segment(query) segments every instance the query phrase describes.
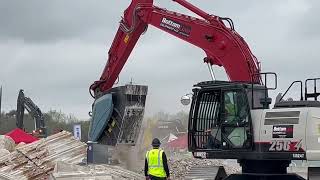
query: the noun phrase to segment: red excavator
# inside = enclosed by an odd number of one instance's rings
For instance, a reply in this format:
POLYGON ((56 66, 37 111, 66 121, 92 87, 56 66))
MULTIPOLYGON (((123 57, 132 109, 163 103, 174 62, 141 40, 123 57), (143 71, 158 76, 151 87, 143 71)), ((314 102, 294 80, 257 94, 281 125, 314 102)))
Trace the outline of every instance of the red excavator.
MULTIPOLYGON (((299 85, 301 89, 301 95, 297 101, 283 101, 285 94, 279 98, 271 110, 270 107, 272 100, 268 95, 268 91, 277 88, 277 75, 273 73, 261 73, 259 63, 244 40, 235 30, 232 19, 209 14, 196 7, 185 0, 173 0, 199 16, 198 18, 164 9, 153 5, 153 0, 132 0, 131 4, 125 11, 118 30, 108 54, 108 60, 100 79, 90 86, 90 92, 95 99, 93 106, 90 139, 97 142, 112 145, 122 143, 134 145, 139 131, 144 111, 144 105, 147 93, 147 86, 130 85, 112 88, 117 78, 139 38, 147 29, 149 24, 174 36, 204 50, 206 56, 203 60, 209 67, 210 72, 214 80, 212 66, 216 65, 224 67, 229 78, 228 82, 216 80, 201 82, 194 86, 189 117, 188 134, 188 143, 189 149, 196 158, 237 159, 242 167, 242 174, 234 174, 227 176, 222 168, 205 170, 196 169, 194 174, 188 174, 194 179, 208 179, 249 180, 304 179, 298 175, 287 173, 287 168, 292 160, 304 160, 315 161, 320 160, 319 128, 320 110, 320 102, 316 101, 320 93, 315 89, 319 78, 307 79, 304 84, 305 88, 303 93, 303 81, 294 81, 286 92, 290 90, 293 85, 299 85), (267 84, 270 75, 273 79, 274 86, 269 88, 267 84), (310 93, 310 82, 315 87, 310 93)), ((309 179, 317 177, 318 168, 309 167, 309 179)), ((190 99, 183 97, 183 104, 187 104, 190 99)))

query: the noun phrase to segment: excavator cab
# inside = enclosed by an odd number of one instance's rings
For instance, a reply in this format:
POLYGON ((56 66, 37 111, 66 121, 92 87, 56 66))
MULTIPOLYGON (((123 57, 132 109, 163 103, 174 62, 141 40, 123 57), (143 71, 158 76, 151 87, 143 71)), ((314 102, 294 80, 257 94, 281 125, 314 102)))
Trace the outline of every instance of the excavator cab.
POLYGON ((216 158, 218 157, 223 158, 224 152, 229 150, 235 152, 245 152, 252 151, 253 147, 253 135, 252 120, 250 110, 253 108, 264 108, 265 104, 263 100, 267 98, 264 90, 265 86, 231 82, 217 81, 210 81, 197 84, 193 90, 193 95, 189 118, 189 150, 193 152, 207 152, 203 154, 214 153, 216 158))

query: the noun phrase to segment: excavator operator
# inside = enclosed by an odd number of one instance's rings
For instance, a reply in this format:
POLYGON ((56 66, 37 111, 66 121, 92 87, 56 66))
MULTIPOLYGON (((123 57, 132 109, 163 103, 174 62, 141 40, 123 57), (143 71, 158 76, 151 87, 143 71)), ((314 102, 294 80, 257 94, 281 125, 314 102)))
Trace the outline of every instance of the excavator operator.
POLYGON ((171 179, 169 177, 170 175, 168 166, 167 162, 167 158, 165 152, 159 148, 161 144, 159 139, 158 138, 154 138, 152 142, 153 149, 149 151, 146 153, 145 166, 145 172, 146 180, 167 180, 171 179))
POLYGON ((236 115, 236 111, 234 101, 231 101, 230 95, 231 96, 233 97, 233 95, 230 91, 230 93, 226 93, 224 96, 225 110, 226 116, 225 121, 227 124, 231 124, 234 123, 236 115))

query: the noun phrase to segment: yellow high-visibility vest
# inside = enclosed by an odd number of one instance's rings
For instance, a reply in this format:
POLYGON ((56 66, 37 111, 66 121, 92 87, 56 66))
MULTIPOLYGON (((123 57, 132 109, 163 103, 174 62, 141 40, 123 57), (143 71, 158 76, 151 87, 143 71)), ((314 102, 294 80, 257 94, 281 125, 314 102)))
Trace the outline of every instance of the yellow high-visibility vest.
POLYGON ((146 157, 148 164, 148 174, 157 177, 166 177, 166 173, 163 166, 162 156, 163 154, 163 150, 157 149, 152 149, 146 153, 146 157))

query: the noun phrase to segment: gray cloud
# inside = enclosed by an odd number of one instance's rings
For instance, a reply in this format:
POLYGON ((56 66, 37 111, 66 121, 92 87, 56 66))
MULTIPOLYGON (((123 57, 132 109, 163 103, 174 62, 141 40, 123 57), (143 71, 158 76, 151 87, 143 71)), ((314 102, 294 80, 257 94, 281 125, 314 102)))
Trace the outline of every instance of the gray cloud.
POLYGON ((58 0, 50 1, 32 0, 25 2, 15 0, 11 1, 1 0, 0 13, 0 23, 1 21, 0 36, 3 39, 22 39, 27 42, 52 41, 63 40, 67 38, 82 38, 88 34, 93 33, 100 29, 108 30, 108 21, 113 23, 120 20, 119 12, 122 12, 127 3, 126 1, 118 1, 117 5, 119 8, 112 8, 113 4, 108 1, 100 1, 96 0, 92 1, 82 1, 72 0, 68 1, 58 0))
POLYGON ((297 36, 302 37, 307 39, 305 40, 319 39, 320 37, 320 23, 318 19, 319 15, 320 2, 315 0, 310 0, 305 6, 301 8, 300 14, 301 14, 298 18, 297 16, 297 20, 298 21, 293 24, 294 33, 292 33, 292 36, 297 36))
MULTIPOLYGON (((91 107, 92 100, 88 93, 88 87, 95 80, 99 78, 106 62, 107 52, 111 44, 123 11, 131 1, 82 1, 70 0, 66 1, 58 0, 46 1, 34 0, 23 2, 14 0, 8 1, 0 0, 0 82, 4 87, 4 98, 3 105, 6 110, 14 109, 18 90, 24 88, 27 94, 34 99, 44 111, 55 109, 70 113, 82 118, 88 118, 87 113, 91 107)), ((234 21, 237 30, 246 40, 254 53, 262 63, 263 71, 278 71, 280 84, 279 91, 284 91, 291 81, 298 79, 304 79, 311 76, 320 76, 316 65, 320 55, 317 52, 317 21, 317 1, 298 0, 246 1, 210 1, 189 0, 194 4, 213 14, 231 17, 234 21)), ((142 36, 120 75, 120 85, 127 83, 132 79, 136 84, 145 84, 149 86, 149 92, 146 112, 150 114, 161 110, 171 112, 183 110, 187 111, 189 107, 183 107, 179 102, 182 95, 190 92, 193 84, 210 78, 207 66, 202 63, 204 55, 202 50, 175 38, 150 26, 147 33, 142 36)), ((170 0, 155 0, 155 4, 168 9, 189 14, 191 13, 170 0)), ((217 78, 227 80, 223 69, 215 67, 217 78)))

